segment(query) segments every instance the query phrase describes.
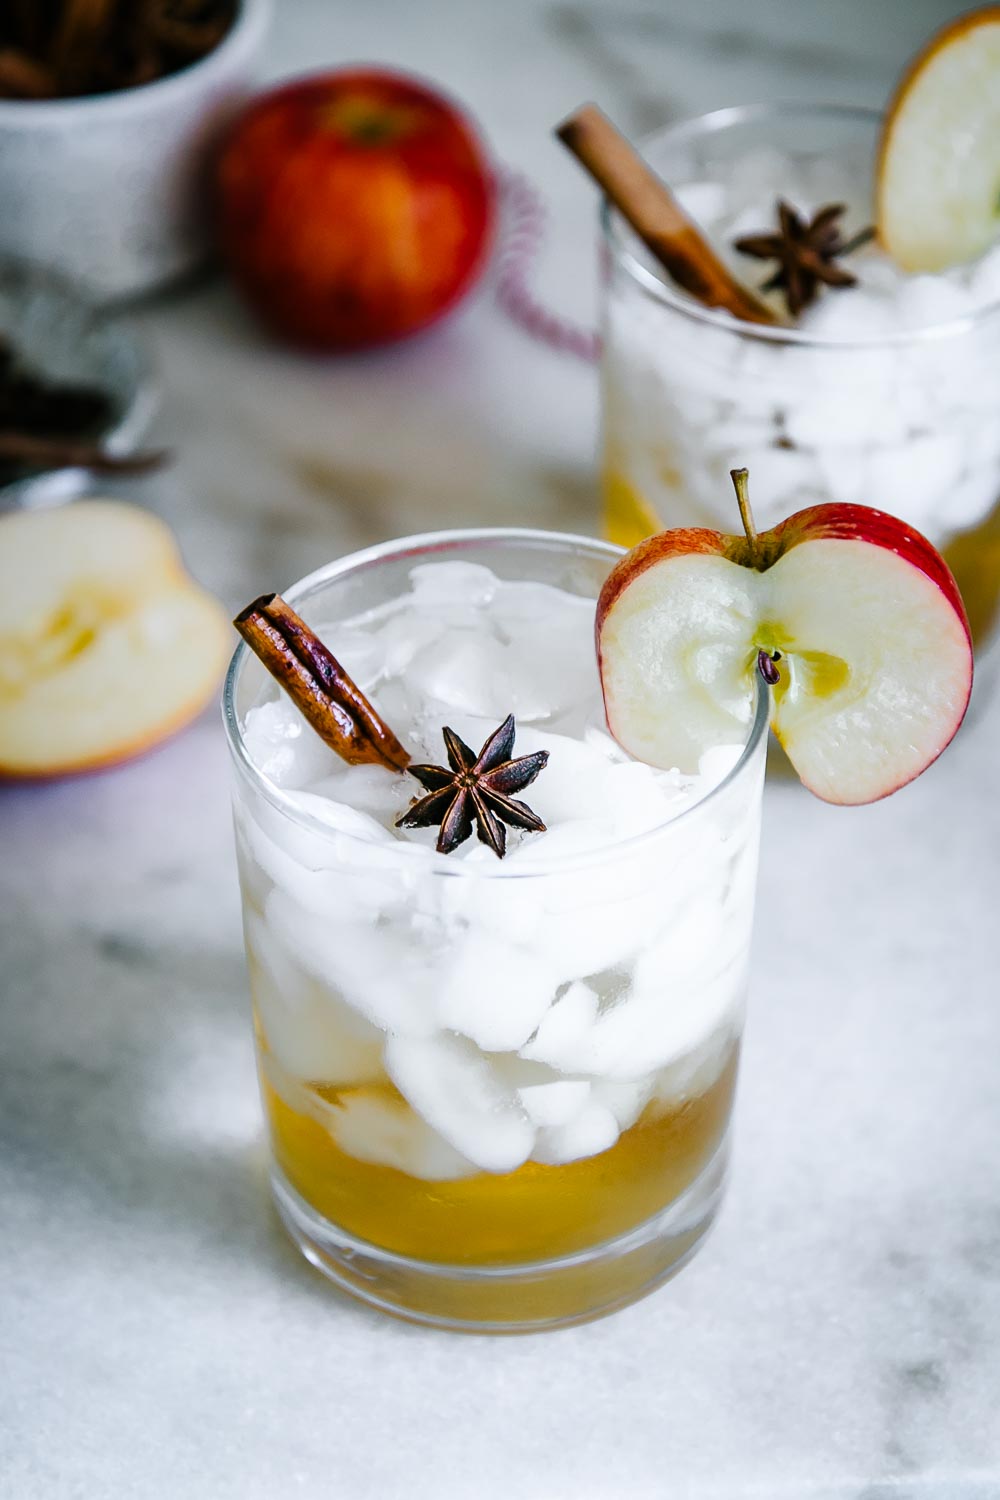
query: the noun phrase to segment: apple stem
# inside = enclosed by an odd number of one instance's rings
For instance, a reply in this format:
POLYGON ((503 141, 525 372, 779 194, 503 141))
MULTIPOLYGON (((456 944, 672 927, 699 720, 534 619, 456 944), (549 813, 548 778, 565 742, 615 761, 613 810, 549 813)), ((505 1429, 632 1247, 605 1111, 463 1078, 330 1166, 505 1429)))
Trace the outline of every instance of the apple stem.
POLYGON ((760 648, 757 657, 757 668, 764 682, 770 687, 774 687, 780 682, 781 678, 776 662, 780 657, 780 653, 776 651, 772 657, 764 648, 760 648))
POLYGON ((756 557, 757 545, 757 535, 748 493, 748 470, 744 468, 730 470, 730 472, 738 503, 741 519, 750 549, 752 559, 756 557))

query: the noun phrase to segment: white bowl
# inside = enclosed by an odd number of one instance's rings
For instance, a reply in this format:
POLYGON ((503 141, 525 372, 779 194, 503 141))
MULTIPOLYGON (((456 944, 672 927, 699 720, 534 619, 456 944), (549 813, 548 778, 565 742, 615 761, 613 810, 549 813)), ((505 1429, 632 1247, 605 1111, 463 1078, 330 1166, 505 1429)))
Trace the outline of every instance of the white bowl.
POLYGON ((211 238, 206 199, 206 168, 220 133, 251 90, 257 59, 270 14, 270 0, 240 0, 239 15, 222 43, 198 63, 151 84, 97 96, 46 101, 0 100, 0 252, 47 265, 80 281, 92 295, 102 299, 138 294, 194 268, 208 253, 211 238))

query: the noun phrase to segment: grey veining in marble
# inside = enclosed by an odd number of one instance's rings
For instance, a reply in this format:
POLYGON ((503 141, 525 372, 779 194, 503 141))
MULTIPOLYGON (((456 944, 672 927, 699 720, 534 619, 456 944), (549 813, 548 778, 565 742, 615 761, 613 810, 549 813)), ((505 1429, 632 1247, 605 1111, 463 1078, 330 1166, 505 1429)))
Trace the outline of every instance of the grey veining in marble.
MULTIPOLYGON (((461 1339, 398 1325, 336 1296, 287 1246, 268 1204, 242 964, 224 748, 215 713, 148 758, 100 777, 0 791, 0 1488, 4 1500, 467 1500, 995 1500, 1000 1494, 1000 986, 997 979, 1000 701, 991 703, 926 778, 869 810, 831 810, 780 779, 769 788, 752 1002, 730 1200, 705 1250, 680 1278, 647 1302, 588 1328, 512 1341, 461 1339)), ((392 533, 476 520, 593 528, 594 371, 529 342, 497 314, 488 288, 440 332, 388 355, 307 361, 265 345, 223 286, 204 283, 133 314, 164 380, 158 440, 177 446, 176 468, 136 494, 171 519, 193 569, 233 606, 341 551, 392 533)), ((499 154, 541 185, 553 217, 538 288, 570 317, 591 317, 595 282, 591 193, 547 135, 551 123, 584 97, 597 96, 632 130, 693 109, 780 93, 878 99, 900 60, 951 7, 941 4, 654 2, 373 5, 281 0, 270 72, 362 57, 394 62, 442 79, 476 111, 499 154)))

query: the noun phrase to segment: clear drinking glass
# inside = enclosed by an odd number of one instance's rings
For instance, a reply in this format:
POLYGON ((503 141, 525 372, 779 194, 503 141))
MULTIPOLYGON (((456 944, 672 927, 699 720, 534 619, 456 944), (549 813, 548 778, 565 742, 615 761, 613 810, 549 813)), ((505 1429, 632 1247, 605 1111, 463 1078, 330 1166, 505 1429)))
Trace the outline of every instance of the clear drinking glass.
MULTIPOLYGON (((367 843, 304 811, 253 764, 243 735, 247 711, 274 687, 243 644, 228 674, 223 704, 235 771, 235 817, 261 1089, 273 1149, 273 1191, 282 1219, 307 1258, 340 1286, 382 1309, 440 1326, 505 1332, 569 1324, 607 1312, 651 1290, 679 1267, 704 1236, 720 1202, 746 987, 766 742, 767 700, 761 693, 733 770, 700 801, 654 830, 602 849, 521 866, 500 861, 458 862, 403 842, 367 843), (390 1080, 384 1064, 400 1038, 435 1059, 427 1088, 475 1092, 501 1156, 525 1124, 525 1090, 548 1086, 546 1109, 590 1108, 595 1131, 610 1123, 614 1144, 566 1162, 529 1158, 514 1170, 469 1170, 390 1080), (590 1050, 590 1061, 560 1072, 491 1040, 482 1046, 441 1028, 439 1003, 477 989, 501 1017, 523 985, 540 985, 590 1050), (367 1131, 393 1120, 395 1166, 374 1160, 367 1131)), ((449 532, 393 542, 329 564, 287 592, 296 609, 314 626, 345 620, 404 593, 414 563, 455 559, 487 565, 501 579, 539 581, 593 599, 620 550, 595 540, 528 531, 449 532)))
MULTIPOLYGON (((765 527, 808 504, 833 500, 869 504, 907 519, 942 549, 960 584, 978 649, 995 632, 1000 582, 1000 286, 981 310, 903 333, 879 334, 866 327, 862 301, 851 341, 814 332, 743 324, 683 297, 664 281, 627 227, 606 206, 603 215, 603 478, 607 534, 627 546, 665 525, 699 525, 734 530, 729 469, 748 466, 757 523, 765 527)), ((665 130, 644 143, 644 155, 671 186, 737 180, 765 205, 788 193, 789 161, 799 178, 815 183, 814 200, 850 203, 849 231, 873 218, 873 168, 881 117, 872 111, 834 106, 780 105, 725 109, 665 130)), ((916 308, 942 305, 935 278, 911 277, 903 293, 916 308)), ((749 284, 767 275, 760 263, 740 258, 732 262, 749 284)), ((819 311, 833 313, 838 292, 826 292, 819 311)))

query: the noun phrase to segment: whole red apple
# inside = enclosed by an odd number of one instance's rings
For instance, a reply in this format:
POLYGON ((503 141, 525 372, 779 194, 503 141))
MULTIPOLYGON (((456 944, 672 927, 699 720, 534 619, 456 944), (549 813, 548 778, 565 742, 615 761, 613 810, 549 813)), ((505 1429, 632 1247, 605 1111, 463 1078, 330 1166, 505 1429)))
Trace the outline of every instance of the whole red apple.
POLYGON ((402 338, 430 324, 458 302, 480 274, 491 245, 496 189, 484 146, 456 106, 414 79, 379 70, 338 70, 295 81, 259 96, 235 122, 218 164, 220 238, 224 256, 249 303, 278 335, 301 345, 325 349, 361 347, 402 338))

